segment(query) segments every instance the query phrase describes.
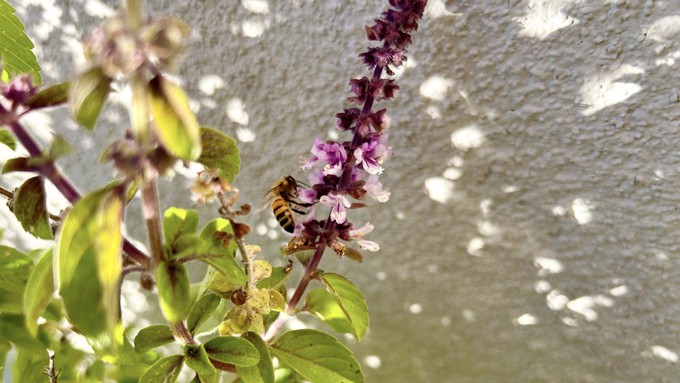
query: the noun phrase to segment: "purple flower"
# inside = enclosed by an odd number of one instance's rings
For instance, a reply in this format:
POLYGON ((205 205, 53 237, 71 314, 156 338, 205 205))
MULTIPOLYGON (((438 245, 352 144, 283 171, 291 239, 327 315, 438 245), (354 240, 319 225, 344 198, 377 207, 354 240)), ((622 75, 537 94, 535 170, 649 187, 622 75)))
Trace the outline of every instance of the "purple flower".
POLYGON ((383 170, 382 166, 380 165, 389 152, 389 147, 383 144, 386 139, 386 135, 381 135, 377 137, 374 135, 369 142, 365 142, 355 149, 353 153, 356 160, 356 164, 361 164, 364 170, 370 174, 381 174, 383 170))
POLYGON ((9 83, 2 88, 2 93, 4 98, 17 104, 22 104, 32 96, 37 93, 37 88, 33 86, 31 75, 24 74, 13 78, 9 83))
POLYGON ((377 252, 380 248, 378 243, 372 241, 364 240, 363 237, 367 234, 373 231, 374 226, 367 222, 365 225, 359 228, 350 229, 348 233, 350 239, 354 239, 361 248, 373 252, 377 252))
POLYGON ((303 169, 307 170, 322 162, 323 166, 323 175, 339 175, 342 169, 342 165, 347 159, 347 154, 345 148, 339 143, 331 141, 324 142, 317 138, 311 150, 313 157, 304 160, 303 169))
POLYGON ((332 210, 327 221, 312 220, 304 223, 304 230, 300 231, 301 239, 309 244, 332 243, 338 236, 345 241, 355 240, 365 249, 376 251, 380 248, 376 243, 364 240, 363 236, 374 229, 369 223, 357 229, 347 216, 347 210, 366 206, 363 199, 367 196, 384 203, 390 198, 390 191, 384 190, 378 176, 383 170, 382 164, 392 150, 387 144, 387 131, 391 122, 384 109, 373 111, 374 103, 392 100, 400 88, 393 79, 385 78, 383 74, 394 75, 390 67, 398 67, 406 61, 407 47, 412 41, 411 33, 417 29, 417 23, 422 16, 427 0, 388 0, 393 8, 383 12, 373 25, 365 28, 368 40, 381 42, 380 46, 370 47, 360 56, 372 72, 370 76, 362 76, 350 80, 351 95, 347 98, 347 102, 361 106, 346 108, 336 115, 338 129, 351 133, 352 137, 343 142, 315 140, 311 150, 312 156, 304 160, 303 169, 313 171, 309 176, 310 188, 297 190, 300 201, 311 204, 320 203, 332 210))
POLYGON ((328 194, 321 197, 319 201, 326 206, 331 207, 330 219, 337 223, 341 224, 345 222, 347 217, 347 210, 351 205, 350 201, 343 195, 332 194, 328 194))
POLYGON ((391 196, 391 192, 387 190, 383 190, 382 182, 379 182, 379 177, 376 175, 370 175, 367 179, 365 184, 364 189, 369 197, 373 198, 382 203, 387 202, 391 196))

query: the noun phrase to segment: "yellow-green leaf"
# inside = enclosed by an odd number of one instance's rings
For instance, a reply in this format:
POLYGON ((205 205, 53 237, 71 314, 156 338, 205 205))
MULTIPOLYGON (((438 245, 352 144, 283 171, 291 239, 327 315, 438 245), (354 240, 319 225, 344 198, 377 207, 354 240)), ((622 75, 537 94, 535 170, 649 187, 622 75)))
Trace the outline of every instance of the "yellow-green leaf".
POLYGON ((211 339, 203 345, 210 358, 222 362, 244 367, 254 366, 260 361, 260 355, 255 346, 245 339, 239 337, 227 336, 219 336, 211 339))
POLYGON ((271 275, 257 282, 256 286, 259 288, 272 289, 278 288, 283 285, 290 275, 291 267, 273 267, 272 270, 271 275))
POLYGON ((43 182, 42 177, 38 176, 26 180, 18 189, 14 197, 14 213, 17 219, 25 230, 29 233, 39 238, 46 239, 52 239, 53 237, 49 221, 49 216, 46 205, 46 195, 43 182))
POLYGON ((0 334, 2 334, 4 338, 14 344, 20 349, 28 350, 37 354, 44 353, 47 346, 47 341, 48 337, 43 333, 39 336, 35 337, 29 333, 25 325, 25 321, 23 315, 11 314, 0 314, 0 334))
POLYGON ((335 299, 340 307, 347 317, 352 326, 352 331, 357 339, 361 340, 366 333, 369 323, 369 317, 367 304, 361 292, 352 282, 338 274, 330 273, 321 274, 321 280, 328 291, 335 299))
POLYGON ((165 243, 169 246, 173 246, 173 245, 177 239, 184 235, 193 234, 197 231, 198 227, 199 215, 197 210, 187 210, 174 207, 170 207, 165 211, 163 221, 163 231, 165 243))
POLYGON ((205 167, 218 170, 220 177, 226 179, 231 183, 235 177, 239 172, 240 166, 240 158, 238 145, 235 139, 216 129, 208 127, 201 127, 200 133, 202 148, 201 155, 197 161, 205 166, 205 167))
POLYGON ((7 72, 10 76, 30 72, 33 76, 34 84, 40 84, 42 80, 40 72, 41 69, 38 63, 35 54, 30 50, 35 46, 26 34, 24 25, 15 15, 15 10, 6 0, 0 0, 0 37, 0 56, 2 59, 2 66, 3 72, 7 72))
POLYGON ((161 308, 166 319, 172 324, 180 322, 187 318, 191 308, 191 297, 189 276, 188 271, 185 265, 181 263, 171 262, 162 262, 157 269, 157 276, 156 280, 161 308))
POLYGON ((244 284, 247 280, 247 276, 244 271, 234 259, 237 245, 233 238, 233 230, 227 220, 220 218, 207 223, 201 231, 200 236, 206 243, 206 251, 210 257, 203 258, 199 259, 209 264, 226 276, 229 281, 234 285, 239 286, 244 284))
POLYGON ((204 323, 217 308, 220 304, 221 298, 213 293, 206 293, 198 299, 192 307, 187 320, 187 327, 191 334, 195 334, 196 330, 204 323))
POLYGON ((155 348, 173 342, 175 339, 170 327, 166 325, 153 325, 144 328, 139 331, 134 340, 134 347, 137 353, 142 354, 155 348))
POLYGON ((90 341, 94 348, 109 349, 114 345, 113 341, 114 333, 118 319, 118 285, 121 272, 121 248, 122 244, 121 223, 124 205, 124 191, 122 187, 114 184, 89 194, 78 201, 65 218, 57 239, 58 244, 55 262, 58 266, 60 286, 59 290, 70 320, 90 341))
POLYGON ((173 355, 161 359, 148 368, 144 375, 140 378, 139 383, 172 383, 176 382, 183 366, 184 356, 182 355, 173 355))
POLYGON ((37 335, 38 327, 37 320, 44 312, 53 295, 55 288, 53 278, 53 249, 49 248, 43 252, 33 270, 28 280, 27 286, 24 293, 24 304, 23 302, 26 323, 26 327, 33 336, 37 335))
POLYGON ((73 148, 63 137, 59 135, 55 135, 54 139, 52 142, 48 151, 48 157, 52 159, 56 159, 60 157, 63 157, 73 152, 73 148))
POLYGON ((23 157, 18 157, 16 158, 12 158, 8 160, 5 164, 2 169, 2 174, 18 171, 29 172, 35 170, 35 166, 32 163, 31 158, 23 157))
POLYGON ((272 344, 270 349, 274 356, 278 358, 281 363, 291 368, 312 383, 363 383, 365 378, 358 362, 348 348, 331 335, 317 330, 304 329, 286 332, 282 335, 272 344))
POLYGON ((348 318, 331 293, 323 289, 313 289, 305 296, 305 303, 302 310, 307 311, 315 315, 335 331, 341 333, 353 333, 353 328, 348 318))
POLYGON ((93 130, 102 108, 109 94, 111 79, 104 74, 103 70, 99 67, 94 67, 76 75, 69 90, 69 105, 71 110, 77 121, 88 129, 93 130))
POLYGON ((46 88, 34 95, 26 101, 25 105, 33 110, 60 105, 68 101, 68 97, 70 86, 70 82, 66 82, 58 84, 46 88))
POLYGON ((216 373, 215 367, 211 364, 210 359, 203 345, 192 345, 188 344, 183 347, 185 357, 184 361, 187 366, 196 372, 202 375, 210 376, 216 373))
POLYGON ((165 149, 177 158, 188 161, 196 160, 201 154, 200 128, 197 120, 189 105, 188 98, 182 88, 170 82, 160 75, 153 78, 149 83, 149 92, 151 111, 155 124, 157 137, 165 149))
POLYGON ((7 129, 4 129, 0 128, 0 144, 2 144, 8 147, 13 150, 17 149, 16 148, 16 141, 14 137, 11 132, 7 129))
POLYGON ((238 373, 244 383, 274 383, 274 371, 270 353, 266 343, 262 339, 259 335, 253 332, 247 332, 240 337, 251 343, 259 353, 259 361, 257 365, 247 367, 237 366, 238 373))
POLYGON ((0 281, 3 281, 0 285, 0 312, 15 313, 20 315, 23 311, 23 296, 33 265, 33 258, 13 248, 4 246, 0 246, 0 281))

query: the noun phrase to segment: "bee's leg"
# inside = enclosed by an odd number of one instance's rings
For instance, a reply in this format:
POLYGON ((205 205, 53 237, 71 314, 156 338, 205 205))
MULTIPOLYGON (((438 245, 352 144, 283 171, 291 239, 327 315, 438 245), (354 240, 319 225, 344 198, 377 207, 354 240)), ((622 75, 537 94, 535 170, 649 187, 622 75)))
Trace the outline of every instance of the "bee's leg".
POLYGON ((289 205, 289 208, 296 213, 299 214, 303 215, 308 213, 308 211, 300 209, 295 208, 289 205))
POLYGON ((309 207, 313 205, 312 203, 306 203, 298 202, 294 200, 288 200, 289 205, 296 205, 296 206, 304 208, 309 207))

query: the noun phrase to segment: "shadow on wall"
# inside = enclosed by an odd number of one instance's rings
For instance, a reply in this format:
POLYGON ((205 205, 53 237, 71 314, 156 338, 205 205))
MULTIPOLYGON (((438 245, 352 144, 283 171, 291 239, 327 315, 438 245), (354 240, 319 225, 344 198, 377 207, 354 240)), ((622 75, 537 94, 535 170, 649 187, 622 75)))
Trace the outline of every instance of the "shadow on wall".
MULTIPOLYGON (((576 352, 560 354, 561 366, 539 358, 528 372, 512 371, 510 376, 528 379, 570 377, 577 381, 661 377, 678 368, 658 362, 677 363, 680 325, 674 318, 679 312, 664 305, 680 298, 670 287, 680 282, 676 254, 680 251, 673 228, 680 225, 677 169, 680 159, 677 149, 680 102, 678 66, 680 27, 680 7, 669 2, 591 2, 580 0, 553 1, 513 4, 457 4, 437 18, 431 16, 419 37, 426 36, 424 46, 416 44, 411 54, 425 78, 420 85, 420 114, 402 125, 419 126, 423 147, 410 158, 439 158, 440 165, 424 170, 405 166, 407 174, 416 174, 433 203, 426 214, 408 218, 426 222, 447 209, 447 218, 436 218, 438 227, 454 235, 455 245, 442 252, 390 246, 383 250, 419 254, 402 266, 411 281, 414 273, 427 273, 421 265, 436 265, 432 286, 417 288, 411 296, 439 296, 424 312, 442 316, 439 332, 452 322, 471 322, 470 317, 501 328, 534 326, 529 332, 541 346, 524 345, 526 334, 500 341, 498 331, 476 336, 474 345, 464 350, 478 359, 452 351, 451 359, 471 361, 489 377, 515 364, 508 355, 510 344, 536 356, 547 350, 565 350, 564 336, 576 343, 576 352), (645 358, 647 376, 632 367, 645 358), (653 328, 660 320, 670 327, 663 331, 653 328), (473 288, 463 281, 472 277, 479 283, 473 288), (532 282, 521 279, 532 267, 532 282), (525 293, 531 289, 543 303, 525 293), (605 363, 611 367, 602 370, 596 364, 605 363), (489 319, 493 314, 513 317, 489 319), (445 285, 448 293, 440 297, 445 285)), ((413 226, 409 235, 429 244, 442 242, 431 233, 432 225, 413 226)))

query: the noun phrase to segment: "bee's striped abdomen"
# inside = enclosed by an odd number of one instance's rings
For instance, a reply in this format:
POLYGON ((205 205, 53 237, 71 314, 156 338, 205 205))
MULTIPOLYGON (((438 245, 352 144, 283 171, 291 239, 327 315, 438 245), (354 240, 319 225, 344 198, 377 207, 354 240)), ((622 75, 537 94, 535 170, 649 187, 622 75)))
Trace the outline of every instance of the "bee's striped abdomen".
POLYGON ((291 210, 286 200, 282 196, 277 196, 272 202, 272 210, 275 217, 284 230, 290 233, 294 233, 295 225, 294 218, 291 210))

